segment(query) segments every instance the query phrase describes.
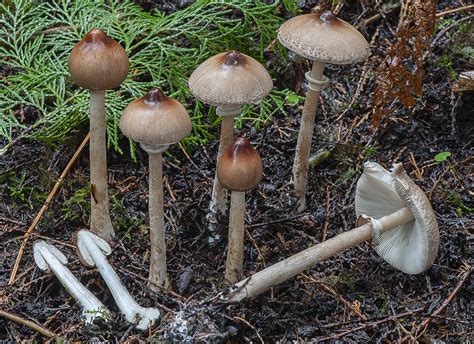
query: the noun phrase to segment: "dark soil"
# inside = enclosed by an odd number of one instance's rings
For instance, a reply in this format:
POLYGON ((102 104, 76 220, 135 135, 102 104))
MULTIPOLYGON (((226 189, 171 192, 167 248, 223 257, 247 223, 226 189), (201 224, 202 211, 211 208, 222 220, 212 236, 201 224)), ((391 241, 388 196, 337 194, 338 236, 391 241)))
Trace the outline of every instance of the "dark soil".
MULTIPOLYGON (((99 273, 80 264, 74 248, 76 230, 88 227, 87 202, 72 204, 70 200, 79 198, 76 191, 87 187, 89 162, 86 150, 71 169, 63 185, 37 227, 26 248, 16 281, 11 285, 7 283, 25 231, 32 222, 57 179, 87 132, 87 127, 80 128, 69 141, 56 147, 49 147, 39 142, 23 139, 15 143, 0 160, 0 216, 1 236, 0 293, 1 309, 38 323, 68 341, 86 341, 94 337, 100 340, 128 341, 167 338, 173 342, 184 342, 170 324, 179 310, 189 325, 189 332, 197 342, 269 342, 318 341, 367 342, 434 341, 455 343, 466 342, 473 339, 473 281, 470 275, 474 261, 472 256, 473 234, 472 201, 473 111, 473 95, 451 93, 449 73, 438 61, 451 41, 446 35, 438 38, 431 57, 427 59, 424 93, 413 109, 399 109, 382 130, 369 130, 370 120, 360 121, 371 109, 370 101, 375 85, 371 76, 352 106, 339 120, 339 115, 352 101, 363 66, 328 66, 326 73, 333 83, 322 92, 313 144, 313 152, 323 149, 331 150, 332 156, 310 172, 307 194, 308 209, 302 215, 296 212, 290 184, 292 160, 296 143, 301 107, 287 109, 289 117, 277 112, 272 121, 257 130, 246 126, 235 135, 247 136, 263 158, 264 176, 258 189, 247 193, 246 236, 244 272, 247 276, 321 241, 353 228, 355 223, 354 202, 355 185, 365 160, 374 160, 387 167, 400 161, 411 177, 430 197, 439 222, 441 240, 438 257, 428 272, 418 275, 407 275, 393 268, 376 254, 369 243, 355 247, 324 262, 252 300, 233 305, 223 303, 213 297, 226 289, 223 279, 226 245, 227 218, 222 218, 218 229, 221 239, 210 244, 206 218, 214 174, 218 142, 194 148, 188 159, 175 144, 164 161, 168 266, 173 290, 154 293, 147 289, 148 264, 147 155, 140 150, 137 163, 131 160, 127 151, 122 155, 108 151, 108 167, 113 219, 117 234, 109 260, 130 292, 141 305, 162 308, 162 321, 143 334, 117 315, 109 323, 84 327, 80 307, 67 293, 55 277, 38 269, 32 257, 32 243, 37 239, 51 240, 69 258, 69 269, 115 314, 119 313, 114 301, 99 273), (436 153, 450 151, 449 163, 438 163, 433 160, 436 153), (428 328, 421 327, 424 320, 430 320, 428 328)), ((42 336, 28 327, 0 318, 0 341, 45 340, 42 336)), ((308 63, 295 58, 289 72, 282 72, 276 87, 298 88, 303 95, 306 87, 301 80, 308 63)), ((382 32, 396 26, 398 15, 396 11, 366 28, 370 40, 379 24, 382 32)), ((361 13, 357 7, 344 7, 340 16, 353 23, 361 13)), ((385 53, 375 48, 366 68, 371 74, 385 53)), ((455 2, 440 2, 438 10, 460 6, 455 2)), ((461 59, 453 67, 459 70, 473 67, 461 59)), ((187 4, 169 1, 170 8, 160 10, 172 11, 187 4)), ((25 122, 37 115, 30 109, 25 112, 25 122)), ((383 34, 375 40, 383 47, 387 45, 383 34)), ((279 57, 269 52, 270 65, 279 57)), ((0 74, 15 72, 0 68, 0 74)), ((372 9, 364 18, 377 13, 372 9)), ((129 147, 124 139, 122 147, 129 147)))

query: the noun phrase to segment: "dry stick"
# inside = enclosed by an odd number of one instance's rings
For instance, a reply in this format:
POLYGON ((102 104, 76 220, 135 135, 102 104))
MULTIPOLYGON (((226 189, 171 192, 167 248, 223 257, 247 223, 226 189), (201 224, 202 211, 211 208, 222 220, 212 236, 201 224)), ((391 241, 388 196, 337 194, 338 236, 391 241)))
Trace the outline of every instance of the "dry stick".
POLYGON ((474 268, 470 267, 465 273, 454 289, 449 295, 439 308, 438 308, 426 319, 417 327, 416 334, 416 338, 418 338, 426 331, 428 326, 432 319, 434 317, 438 316, 451 302, 457 294, 468 279, 474 268))
POLYGON ((169 285, 167 276, 166 255, 166 246, 164 226, 163 193, 162 164, 162 153, 149 153, 149 182, 150 186, 149 199, 150 233, 151 252, 150 257, 150 269, 149 280, 153 283, 149 283, 149 287, 156 291, 161 290, 155 286, 157 284, 163 288, 167 289, 169 285))
POLYGON ((56 334, 41 326, 37 324, 32 321, 24 319, 16 315, 3 310, 0 310, 0 316, 4 317, 7 319, 22 325, 24 325, 38 332, 44 336, 51 338, 56 337, 56 334))
POLYGON ((241 317, 235 316, 232 318, 234 319, 244 323, 245 324, 253 330, 256 334, 262 344, 266 343, 264 341, 255 327, 251 324, 245 319, 241 317))
POLYGON ((106 144, 105 103, 105 91, 90 90, 90 131, 91 135, 90 140, 90 171, 91 193, 91 212, 90 229, 107 241, 114 237, 114 230, 111 221, 109 210, 108 185, 107 180, 106 144))
POLYGON ((365 324, 355 328, 349 330, 342 333, 317 339, 319 341, 327 341, 337 339, 343 337, 347 335, 367 328, 370 327, 376 326, 381 324, 401 318, 413 315, 414 314, 418 313, 424 310, 424 307, 420 307, 411 311, 407 311, 407 312, 391 316, 374 322, 368 323, 365 324))
POLYGON ((468 5, 448 10, 442 12, 436 13, 436 17, 438 18, 448 14, 450 14, 474 8, 474 5, 468 5))
MULTIPOLYGON (((246 298, 250 298, 258 295, 273 286, 283 282, 310 268, 316 264, 354 246, 371 239, 373 231, 371 223, 368 223, 364 225, 343 233, 298 253, 265 269, 258 272, 234 285, 234 288, 228 294, 226 298, 228 302, 240 302, 246 298)), ((391 230, 411 221, 414 219, 412 212, 407 208, 403 208, 393 213, 377 220, 382 228, 379 234, 391 230)))
POLYGON ((44 213, 49 206, 57 192, 67 174, 74 163, 75 162, 85 146, 88 142, 90 138, 90 131, 85 137, 80 145, 68 163, 51 191, 42 207, 32 223, 26 232, 22 243, 18 252, 17 256, 8 284, 11 285, 15 280, 24 251, 27 244, 30 236, 39 222, 44 213))
MULTIPOLYGON (((305 193, 307 182, 307 178, 309 159, 317 105, 320 93, 320 90, 314 90, 310 88, 307 92, 304 106, 302 114, 300 127, 295 154, 295 158, 292 172, 293 176, 294 191, 298 201, 298 211, 301 212, 306 208, 305 199, 305 193)), ((321 82, 323 79, 324 63, 317 61, 313 61, 313 64, 310 77, 321 82)))

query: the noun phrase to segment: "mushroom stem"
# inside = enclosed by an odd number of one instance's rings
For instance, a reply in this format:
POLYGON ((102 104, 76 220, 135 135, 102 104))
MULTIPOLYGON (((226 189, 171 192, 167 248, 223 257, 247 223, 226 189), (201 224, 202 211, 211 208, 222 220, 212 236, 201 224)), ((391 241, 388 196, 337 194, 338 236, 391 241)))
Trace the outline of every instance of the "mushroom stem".
MULTIPOLYGON (((232 144, 234 129, 234 117, 240 114, 242 106, 226 105, 217 107, 216 111, 219 116, 222 116, 220 139, 217 158, 217 162, 224 151, 232 144)), ((208 217, 209 226, 209 230, 213 232, 216 230, 217 224, 217 213, 224 214, 226 210, 227 198, 227 190, 219 183, 216 172, 214 180, 208 217)))
MULTIPOLYGON (((307 177, 312 138, 317 105, 320 93, 321 84, 314 84, 309 80, 310 85, 308 89, 302 114, 293 168, 293 177, 294 191, 297 198, 298 212, 302 212, 306 208, 305 197, 305 191, 307 183, 307 177)), ((311 78, 322 83, 323 81, 324 62, 314 60, 310 76, 311 78)))
MULTIPOLYGON (((370 222, 366 224, 343 233, 296 254, 288 258, 252 275, 236 284, 234 287, 235 292, 230 292, 228 298, 228 302, 239 302, 247 298, 254 297, 267 290, 274 285, 281 283, 312 267, 316 264, 337 254, 363 242, 371 239, 374 231, 370 222)), ((396 212, 378 219, 381 228, 379 234, 396 228, 413 220, 414 216, 408 208, 402 208, 396 212)))
POLYGON ((231 196, 231 201, 229 219, 228 246, 226 265, 225 278, 229 283, 233 284, 237 282, 241 276, 243 264, 244 238, 244 227, 245 205, 245 192, 232 191, 231 196))
POLYGON ((149 286, 151 290, 159 291, 158 285, 168 289, 169 284, 168 282, 166 260, 166 246, 164 224, 163 195, 162 166, 162 152, 156 153, 149 152, 149 205, 150 227, 150 242, 151 246, 149 279, 150 281, 149 286))
POLYGON ((105 91, 101 90, 90 90, 90 170, 91 192, 91 221, 90 226, 91 230, 106 240, 111 240, 115 235, 109 212, 109 203, 107 185, 106 137, 105 110, 105 91))

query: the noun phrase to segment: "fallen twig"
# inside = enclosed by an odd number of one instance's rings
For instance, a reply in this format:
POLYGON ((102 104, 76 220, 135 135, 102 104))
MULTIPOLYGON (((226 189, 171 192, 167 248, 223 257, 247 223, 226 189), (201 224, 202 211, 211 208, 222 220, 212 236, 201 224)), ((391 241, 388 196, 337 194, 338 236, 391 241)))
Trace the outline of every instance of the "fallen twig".
POLYGON ((425 308, 421 307, 416 309, 403 313, 387 317, 387 318, 373 322, 364 324, 360 326, 346 331, 341 333, 317 339, 319 341, 327 341, 331 340, 338 339, 352 333, 371 327, 375 326, 391 321, 401 318, 413 315, 413 314, 418 313, 424 310, 424 309, 425 308))
POLYGON ((33 322, 34 321, 27 320, 16 315, 3 310, 0 310, 0 316, 17 323, 28 327, 38 332, 44 336, 51 338, 56 337, 56 334, 41 326, 33 322))
POLYGON ((418 326, 416 328, 415 335, 416 339, 423 335, 432 319, 440 314, 452 301, 461 289, 462 287, 468 279, 474 268, 469 267, 463 275, 457 285, 440 306, 430 315, 418 326))
POLYGON ((448 14, 450 14, 466 10, 473 9, 474 9, 474 5, 468 5, 464 6, 448 10, 436 13, 436 17, 438 18, 448 14))
POLYGON ((76 151, 66 166, 47 198, 39 212, 30 226, 26 232, 22 243, 19 249, 16 260, 14 264, 8 284, 9 285, 13 284, 15 280, 24 251, 32 232, 33 232, 40 220, 43 215, 51 203, 53 199, 60 187, 64 179, 82 151, 85 146, 88 142, 90 138, 90 133, 88 133, 83 140, 81 144, 76 151))

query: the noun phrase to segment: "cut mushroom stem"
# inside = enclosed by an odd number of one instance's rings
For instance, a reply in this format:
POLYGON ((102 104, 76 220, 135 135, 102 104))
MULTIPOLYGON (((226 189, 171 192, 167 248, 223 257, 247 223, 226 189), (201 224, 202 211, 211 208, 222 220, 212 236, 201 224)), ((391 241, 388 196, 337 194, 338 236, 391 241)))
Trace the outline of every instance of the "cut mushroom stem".
MULTIPOLYGON (((236 284, 233 289, 238 291, 231 292, 228 298, 228 302, 239 302, 247 298, 254 297, 264 292, 273 286, 281 283, 312 267, 318 263, 346 250, 371 239, 374 234, 373 223, 367 223, 307 249, 252 275, 236 284)), ((414 217, 409 208, 403 208, 390 215, 385 216, 377 220, 377 224, 380 234, 397 228, 402 225, 413 221, 414 217)))
POLYGON ((142 144, 142 148, 149 154, 149 205, 150 227, 150 260, 149 287, 154 290, 158 290, 160 286, 168 289, 169 285, 167 274, 165 230, 164 225, 163 191, 162 156, 163 152, 167 150, 168 146, 155 147, 154 150, 142 144))
POLYGON ((99 317, 105 320, 110 318, 109 312, 103 304, 83 285, 79 282, 69 269, 65 267, 67 260, 63 253, 54 246, 43 241, 36 241, 33 246, 34 258, 37 265, 41 270, 53 272, 64 287, 83 307, 83 316, 85 317, 86 323, 92 323, 95 318, 99 317))
POLYGON ((293 170, 293 177, 294 191, 297 198, 297 208, 300 213, 306 208, 305 190, 306 190, 309 162, 309 158, 314 127, 316 112, 321 87, 323 83, 323 74, 325 63, 318 61, 314 61, 311 72, 305 75, 309 83, 309 88, 307 92, 301 119, 300 127, 296 149, 293 170))
POLYGON ((127 320, 132 323, 138 320, 137 328, 144 331, 160 317, 160 311, 155 308, 146 308, 138 305, 127 290, 121 283, 117 274, 107 261, 105 255, 111 254, 111 249, 107 242, 91 232, 86 230, 82 230, 77 233, 77 250, 83 264, 90 267, 96 266, 98 270, 111 292, 120 310, 125 316, 127 320))
POLYGON ((107 186, 107 175, 106 146, 105 101, 105 91, 95 90, 90 90, 90 97, 90 169, 91 191, 91 230, 97 233, 106 240, 111 240, 115 235, 109 212, 109 202, 107 186))
MULTIPOLYGON (((240 114, 242 108, 241 106, 224 105, 217 107, 216 112, 219 116, 222 116, 220 139, 217 160, 219 160, 225 150, 232 144, 234 131, 234 118, 240 114)), ((210 205, 207 217, 210 231, 215 231, 217 227, 217 214, 224 215, 227 208, 227 190, 219 182, 217 176, 217 171, 214 179, 210 205)))
POLYGON ((252 147, 246 138, 237 138, 223 153, 221 157, 218 161, 217 170, 217 176, 220 183, 226 188, 232 191, 228 235, 228 247, 226 265, 225 277, 228 282, 232 284, 238 281, 242 273, 243 265, 244 243, 245 192, 258 186, 262 176, 262 161, 258 153, 252 147))

